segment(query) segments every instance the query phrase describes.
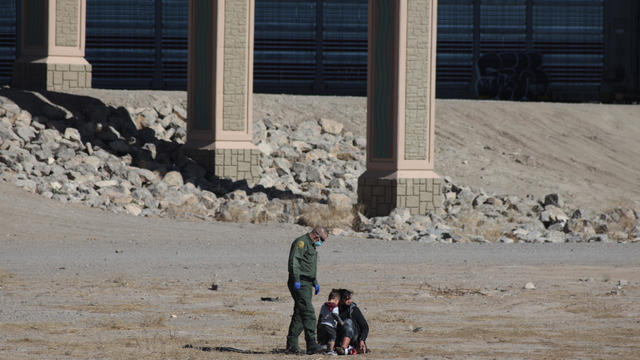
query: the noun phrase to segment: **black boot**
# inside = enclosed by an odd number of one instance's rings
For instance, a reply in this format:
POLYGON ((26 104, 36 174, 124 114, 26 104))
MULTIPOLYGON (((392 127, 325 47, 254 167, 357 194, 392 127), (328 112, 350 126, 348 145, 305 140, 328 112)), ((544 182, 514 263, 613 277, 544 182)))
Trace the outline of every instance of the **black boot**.
POLYGON ((285 354, 290 354, 299 355, 304 353, 299 349, 300 348, 291 347, 287 347, 284 351, 285 354))
POLYGON ((326 346, 320 345, 315 342, 316 341, 312 341, 308 343, 307 342, 307 346, 306 350, 307 354, 316 354, 322 352, 326 350, 326 346))

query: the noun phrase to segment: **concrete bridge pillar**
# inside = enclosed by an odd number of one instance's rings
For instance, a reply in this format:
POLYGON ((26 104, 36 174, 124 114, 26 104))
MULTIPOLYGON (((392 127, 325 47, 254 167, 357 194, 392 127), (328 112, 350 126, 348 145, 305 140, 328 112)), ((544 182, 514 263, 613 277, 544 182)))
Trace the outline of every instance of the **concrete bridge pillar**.
POLYGON ((189 48, 188 71, 188 96, 187 151, 192 158, 215 173, 218 177, 231 179, 235 181, 246 180, 250 182, 258 180, 259 151, 252 143, 253 122, 252 115, 253 69, 254 0, 189 0, 189 48))
POLYGON ((388 215, 393 208, 409 208, 412 214, 422 214, 442 206, 441 180, 434 170, 435 73, 437 14, 437 0, 369 0, 368 98, 367 105, 367 171, 359 178, 358 191, 359 202, 364 205, 366 214, 370 216, 388 215))
MULTIPOLYGON (((358 201, 363 204, 368 215, 386 215, 395 207, 409 208, 413 214, 423 214, 442 205, 441 180, 434 171, 434 128, 436 33, 437 0, 369 0, 369 51, 368 60, 367 171, 359 178, 358 201)), ((189 94, 188 147, 192 156, 200 163, 214 170, 219 177, 237 180, 257 180, 259 152, 252 144, 252 104, 254 0, 189 0, 189 71, 188 86, 189 94)))
POLYGON ((18 56, 14 66, 12 85, 19 88, 55 90, 66 90, 74 88, 91 88, 91 66, 85 59, 86 0, 22 0, 19 16, 19 33, 18 56))

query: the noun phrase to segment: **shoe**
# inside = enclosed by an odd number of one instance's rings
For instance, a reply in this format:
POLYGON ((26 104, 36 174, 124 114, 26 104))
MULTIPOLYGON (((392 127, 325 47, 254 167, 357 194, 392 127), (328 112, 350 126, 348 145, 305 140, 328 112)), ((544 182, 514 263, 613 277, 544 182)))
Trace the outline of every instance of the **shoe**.
POLYGON ((330 350, 326 352, 326 355, 336 356, 338 354, 332 350, 330 350))
POLYGON ((287 348, 284 350, 284 354, 295 354, 293 355, 303 354, 303 352, 298 348, 287 348))
POLYGON ((309 354, 316 354, 326 350, 326 347, 318 344, 314 342, 311 343, 307 345, 306 353, 309 354))
POLYGON ((345 355, 345 349, 339 346, 335 348, 335 352, 339 355, 345 355))

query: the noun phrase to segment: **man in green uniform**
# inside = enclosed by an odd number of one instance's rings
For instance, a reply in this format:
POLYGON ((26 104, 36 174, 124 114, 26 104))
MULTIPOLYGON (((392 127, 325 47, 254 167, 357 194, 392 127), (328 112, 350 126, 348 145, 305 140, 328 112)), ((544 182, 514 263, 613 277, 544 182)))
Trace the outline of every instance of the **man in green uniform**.
POLYGON ((327 230, 321 227, 316 227, 309 233, 301 236, 293 241, 290 250, 288 265, 289 276, 288 287, 295 303, 287 338, 286 353, 300 353, 298 342, 298 337, 304 329, 306 346, 307 354, 313 354, 321 351, 325 348, 316 343, 316 323, 315 310, 312 304, 312 292, 318 295, 320 288, 316 278, 317 266, 317 248, 327 239, 327 230))

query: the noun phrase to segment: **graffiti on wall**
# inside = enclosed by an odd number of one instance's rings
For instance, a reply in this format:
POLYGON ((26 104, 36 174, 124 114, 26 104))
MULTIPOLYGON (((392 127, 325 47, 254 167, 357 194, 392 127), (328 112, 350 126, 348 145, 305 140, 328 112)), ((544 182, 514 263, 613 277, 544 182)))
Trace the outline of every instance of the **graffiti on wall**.
POLYGON ((549 85, 547 76, 542 68, 542 56, 538 53, 486 53, 481 56, 475 66, 476 78, 475 89, 477 97, 484 98, 506 100, 540 100, 545 97, 549 85))

